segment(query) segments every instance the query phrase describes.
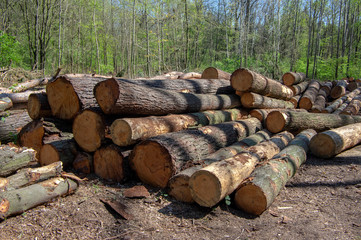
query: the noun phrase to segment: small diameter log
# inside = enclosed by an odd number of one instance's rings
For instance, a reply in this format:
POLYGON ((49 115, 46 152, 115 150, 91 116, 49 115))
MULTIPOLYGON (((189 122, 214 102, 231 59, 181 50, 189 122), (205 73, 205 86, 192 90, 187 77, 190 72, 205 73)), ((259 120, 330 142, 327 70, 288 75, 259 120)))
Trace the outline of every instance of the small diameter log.
POLYGON ((249 92, 247 92, 242 95, 241 99, 242 105, 243 106, 247 108, 262 108, 266 109, 273 108, 286 108, 293 109, 294 107, 293 103, 286 101, 269 97, 263 96, 255 93, 249 92))
POLYGON ((73 162, 73 167, 75 170, 76 171, 80 173, 89 174, 93 172, 93 155, 85 152, 78 152, 73 162))
POLYGON ((301 95, 297 95, 293 97, 289 100, 292 104, 293 103, 295 110, 298 106, 298 104, 301 97, 301 95))
POLYGON ((320 89, 314 103, 311 108, 311 112, 320 113, 324 110, 327 100, 327 90, 320 88, 320 89))
POLYGON ((35 120, 25 125, 21 130, 18 135, 18 144, 23 147, 33 148, 37 153, 36 154, 37 159, 39 159, 39 156, 41 148, 43 144, 43 139, 45 132, 45 130, 43 126, 43 122, 40 120, 35 120))
POLYGON ((48 142, 43 145, 40 151, 39 160, 40 165, 43 166, 59 161, 63 163, 64 168, 66 168, 72 166, 72 164, 76 155, 77 151, 77 149, 76 144, 73 138, 69 138, 69 136, 63 138, 59 138, 53 141, 48 142))
POLYGON ((107 146, 99 148, 94 154, 94 162, 93 160, 94 168, 94 173, 98 176, 104 179, 113 181, 118 182, 122 182, 124 178, 124 174, 123 161, 124 157, 121 150, 117 145, 112 144, 107 146))
POLYGON ((11 108, 13 105, 13 104, 10 98, 8 97, 0 97, 0 112, 4 111, 11 108))
POLYGON ((331 113, 333 112, 343 104, 346 100, 350 99, 350 100, 356 96, 361 93, 361 88, 358 88, 356 89, 350 93, 349 93, 342 97, 336 100, 330 105, 323 110, 324 113, 331 113))
POLYGON ((60 176, 62 171, 62 162, 56 162, 49 165, 43 167, 22 169, 16 173, 6 178, 0 178, 0 191, 8 191, 16 189, 42 181, 48 179, 52 177, 60 176))
POLYGON ((12 215, 23 213, 25 211, 36 206, 46 203, 57 197, 66 195, 71 193, 75 191, 78 187, 78 183, 68 178, 57 177, 45 181, 22 188, 10 191, 6 191, 0 194, 0 218, 4 219, 12 215))
POLYGON ((249 146, 253 146, 257 144, 262 141, 267 140, 271 137, 271 133, 266 130, 262 130, 246 138, 227 147, 221 149, 203 159, 202 165, 197 165, 186 169, 178 173, 171 178, 170 179, 168 184, 169 188, 169 194, 179 201, 186 202, 193 202, 189 187, 189 180, 193 173, 210 164, 214 162, 222 160, 231 157, 244 150, 249 146))
POLYGON ((35 150, 23 147, 22 148, 14 147, 10 147, 6 145, 4 145, 0 147, 0 177, 5 177, 11 174, 19 169, 29 165, 31 162, 36 161, 35 154, 36 154, 35 150))
POLYGON ((304 82, 302 82, 296 85, 288 86, 292 91, 295 96, 298 95, 302 94, 307 88, 310 82, 306 81, 304 82))
POLYGON ((261 123, 254 118, 244 120, 225 123, 202 127, 195 130, 185 130, 178 132, 168 133, 150 138, 140 143, 135 147, 130 156, 130 165, 136 172, 139 178, 144 182, 154 186, 166 187, 169 179, 178 172, 200 161, 201 159, 223 147, 230 145, 256 132, 262 128, 261 123))
POLYGON ((231 78, 231 84, 234 89, 240 91, 245 91, 257 93, 266 96, 279 99, 288 100, 294 95, 291 89, 277 81, 266 77, 262 75, 249 70, 247 69, 241 68, 233 72, 231 78))
POLYGON ((0 98, 5 97, 6 97, 10 98, 13 104, 27 103, 30 95, 36 93, 42 93, 46 92, 43 90, 39 90, 33 91, 35 90, 30 90, 28 91, 16 93, 4 93, 0 94, 0 98))
POLYGON ((347 106, 340 114, 353 115, 354 115, 358 114, 361 107, 361 96, 358 96, 352 99, 352 100, 347 106))
POLYGON ((289 179, 293 177, 298 168, 307 160, 308 145, 310 140, 316 133, 313 129, 303 131, 295 137, 288 146, 270 160, 260 164, 253 172, 240 186, 235 192, 234 202, 237 207, 248 213, 255 215, 260 215, 271 205, 276 197, 286 184, 289 179))
POLYGON ((199 205, 207 207, 212 207, 222 200, 226 196, 232 193, 241 183, 245 178, 249 176, 259 162, 270 159, 281 150, 293 139, 293 135, 287 131, 273 136, 269 141, 264 141, 254 146, 248 148, 244 151, 230 158, 221 161, 215 162, 195 172, 191 177, 189 181, 189 186, 192 197, 199 205))
POLYGON ((345 150, 350 148, 360 143, 361 141, 360 134, 361 136, 361 122, 352 124, 330 130, 320 133, 319 133, 311 140, 310 145, 310 149, 313 155, 322 158, 330 158, 340 153, 345 150))
POLYGON ((223 79, 230 80, 231 78, 231 74, 216 68, 212 67, 207 67, 202 73, 201 78, 204 79, 223 79))
POLYGON ((282 109, 276 108, 278 109, 254 109, 249 112, 250 116, 256 118, 264 124, 267 117, 270 112, 276 111, 285 112, 292 111, 303 112, 307 112, 307 110, 303 109, 282 109))
POLYGON ((331 91, 330 96, 334 99, 340 98, 341 97, 346 94, 346 90, 347 82, 343 80, 339 80, 339 82, 338 80, 336 86, 333 87, 331 91))
POLYGON ((208 111, 196 113, 184 114, 173 114, 165 116, 153 116, 141 118, 124 118, 115 120, 110 127, 111 137, 114 143, 120 146, 127 146, 135 143, 141 140, 145 140, 151 137, 166 133, 180 131, 189 128, 199 127, 231 121, 239 120, 247 117, 248 113, 246 111, 237 109, 230 109, 228 110, 208 111))
POLYGON ((306 91, 304 93, 299 101, 299 108, 310 110, 312 107, 316 99, 320 88, 320 84, 318 81, 314 80, 312 80, 308 86, 306 91))
POLYGON ((21 83, 16 86, 12 88, 12 90, 14 93, 17 92, 22 92, 31 88, 33 88, 40 85, 46 85, 48 83, 48 79, 40 78, 42 79, 35 79, 27 81, 28 82, 21 83))
POLYGON ((200 79, 202 78, 202 74, 195 72, 187 72, 189 73, 185 73, 179 76, 178 79, 200 79))
POLYGON ((129 83, 123 81, 112 79, 108 79, 108 80, 101 82, 95 86, 94 91, 97 101, 104 113, 109 114, 149 115, 164 115, 172 113, 183 113, 196 112, 208 110, 214 110, 234 108, 240 106, 240 100, 238 96, 234 94, 226 95, 196 94, 175 92, 161 89, 147 87, 129 83))
POLYGON ((287 85, 285 86, 290 86, 296 84, 298 84, 302 82, 306 81, 306 77, 305 73, 297 72, 286 72, 282 77, 283 84, 287 85))
POLYGON ((334 128, 340 127, 346 124, 351 124, 361 122, 361 116, 338 115, 334 114, 315 113, 295 112, 288 111, 287 113, 283 112, 275 111, 270 113, 267 117, 266 122, 266 127, 270 132, 275 133, 282 131, 288 131, 295 132, 300 131, 306 129, 313 129, 317 131, 322 131, 334 128))
POLYGON ((17 140, 17 135, 21 128, 27 124, 32 121, 28 114, 25 110, 9 110, 0 114, 0 142, 3 144, 10 142, 16 142, 17 140))
POLYGON ((351 101, 347 100, 340 106, 339 105, 339 109, 338 107, 334 112, 331 113, 334 114, 339 114, 343 111, 344 111, 346 107, 347 107, 350 102, 351 101))
POLYGON ((320 91, 321 89, 325 91, 327 97, 328 96, 329 96, 331 92, 332 88, 332 82, 328 81, 329 82, 324 82, 321 84, 320 91))
POLYGON ((47 97, 46 93, 39 93, 35 94, 31 94, 28 99, 27 108, 28 113, 29 115, 33 120, 43 118, 51 117, 52 115, 51 109, 47 99, 47 97))

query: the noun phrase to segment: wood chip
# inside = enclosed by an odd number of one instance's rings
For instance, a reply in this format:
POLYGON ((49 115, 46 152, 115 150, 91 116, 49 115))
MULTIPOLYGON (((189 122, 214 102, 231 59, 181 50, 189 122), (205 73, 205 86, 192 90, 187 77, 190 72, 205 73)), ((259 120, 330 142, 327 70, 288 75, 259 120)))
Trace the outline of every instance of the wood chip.
POLYGON ((280 216, 279 213, 270 209, 269 211, 270 215, 272 215, 274 217, 279 217, 280 216))
POLYGON ((119 202, 111 200, 103 199, 101 197, 100 201, 107 205, 115 211, 126 220, 130 220, 134 219, 134 217, 133 215, 126 212, 125 209, 127 209, 127 206, 119 202))
POLYGON ((142 198, 149 197, 150 195, 149 191, 143 186, 134 186, 134 187, 127 189, 123 191, 123 195, 128 198, 142 198))
POLYGON ((286 224, 291 222, 292 220, 292 219, 286 216, 283 216, 282 219, 281 223, 286 224))

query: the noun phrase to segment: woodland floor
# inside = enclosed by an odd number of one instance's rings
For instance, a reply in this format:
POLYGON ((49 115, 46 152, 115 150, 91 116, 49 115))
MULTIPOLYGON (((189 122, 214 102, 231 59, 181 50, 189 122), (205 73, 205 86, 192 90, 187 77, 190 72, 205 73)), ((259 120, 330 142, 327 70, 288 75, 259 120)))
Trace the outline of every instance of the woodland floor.
POLYGON ((113 185, 103 182, 94 176, 88 176, 89 180, 81 183, 80 188, 73 194, 63 198, 59 198, 52 202, 32 209, 18 216, 8 218, 0 223, 0 239, 108 239, 288 239, 356 239, 361 240, 361 146, 357 146, 329 160, 320 160, 311 156, 276 199, 272 206, 259 217, 253 217, 222 202, 217 206, 211 209, 199 207, 195 204, 186 204, 175 201, 163 191, 147 186, 152 196, 141 199, 127 199, 122 196, 122 191, 135 185, 142 185, 137 181, 132 181, 122 185, 113 185), (101 202, 101 198, 117 200, 127 206, 126 212, 134 215, 134 219, 126 220, 101 202))

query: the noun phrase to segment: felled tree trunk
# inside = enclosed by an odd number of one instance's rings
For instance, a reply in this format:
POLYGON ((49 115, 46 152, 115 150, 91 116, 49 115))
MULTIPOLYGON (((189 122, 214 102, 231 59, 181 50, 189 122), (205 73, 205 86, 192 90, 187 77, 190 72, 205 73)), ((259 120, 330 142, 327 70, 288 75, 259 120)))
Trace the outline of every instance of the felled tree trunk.
POLYGON ((283 83, 287 86, 289 86, 300 83, 304 81, 306 81, 306 75, 304 73, 298 72, 286 72, 282 77, 283 83))
POLYGON ((139 178, 144 182, 154 186, 158 186, 163 188, 167 186, 168 180, 174 175, 180 171, 195 164, 203 158, 221 148, 232 144, 256 132, 262 128, 261 123, 254 118, 244 120, 225 123, 202 127, 195 130, 185 130, 173 133, 168 133, 153 137, 138 144, 134 149, 130 157, 130 163, 132 167, 136 172, 139 178))
POLYGON ((263 109, 272 108, 290 108, 290 109, 294 108, 294 106, 291 102, 273 98, 264 96, 255 93, 249 92, 245 92, 247 93, 243 93, 241 98, 242 106, 249 108, 265 108, 263 109))
POLYGON ((223 79, 230 80, 231 76, 231 74, 223 71, 219 69, 212 67, 207 67, 202 73, 201 78, 204 79, 223 79))
POLYGON ((333 112, 331 113, 334 114, 339 114, 343 111, 344 111, 346 107, 347 107, 350 102, 351 101, 347 100, 333 112))
POLYGON ((356 96, 361 93, 361 88, 358 88, 356 89, 350 93, 346 94, 345 96, 341 97, 336 100, 330 105, 323 110, 324 113, 331 113, 333 112, 343 104, 346 100, 350 99, 350 100, 356 96))
POLYGON ((164 116, 153 116, 141 118, 124 118, 115 120, 110 127, 111 137, 114 143, 120 146, 127 146, 154 136, 166 133, 180 131, 189 128, 198 127, 221 123, 223 122, 239 120, 247 117, 248 113, 246 111, 237 109, 230 109, 228 110, 208 111, 196 113, 184 114, 175 114, 164 116))
POLYGON ((303 109, 282 109, 276 108, 278 109, 254 109, 249 112, 249 113, 251 116, 256 118, 264 124, 267 117, 270 112, 276 111, 285 112, 292 111, 303 112, 307 112, 307 110, 303 109))
POLYGON ((191 177, 189 181, 190 192, 195 202, 202 206, 211 207, 215 205, 219 202, 226 196, 232 193, 241 183, 245 178, 249 176, 255 167, 259 162, 267 160, 271 158, 281 150, 293 139, 293 135, 287 131, 273 136, 269 141, 264 141, 254 146, 247 148, 248 149, 230 158, 221 161, 215 162, 195 172, 191 177))
POLYGON ((326 96, 329 96, 331 92, 332 88, 332 82, 328 81, 329 82, 323 82, 321 85, 320 90, 322 89, 326 94, 326 96))
POLYGON ((292 91, 294 95, 294 96, 302 94, 307 88, 310 82, 306 81, 304 82, 302 82, 298 84, 290 86, 289 87, 292 91))
POLYGON ((234 108, 240 106, 240 101, 238 96, 234 94, 230 95, 193 94, 189 93, 181 93, 155 88, 151 88, 129 83, 123 81, 112 79, 108 79, 108 80, 101 82, 95 86, 94 91, 97 101, 104 113, 109 114, 149 115, 165 115, 171 113, 183 113, 196 112, 208 110, 214 110, 234 108))
POLYGON ((0 94, 0 97, 6 97, 10 98, 13 104, 26 103, 28 102, 28 99, 31 94, 43 93, 46 91, 42 90, 28 90, 28 91, 16 93, 6 93, 0 94))
POLYGON ((297 135, 293 141, 284 149, 270 160, 259 165, 253 172, 241 185, 235 193, 234 202, 237 207, 248 213, 255 215, 261 215, 272 203, 281 190, 286 184, 289 179, 293 177, 298 168, 307 160, 308 145, 310 140, 316 133, 314 130, 310 129, 304 131, 297 135))
POLYGON ((48 202, 54 198, 72 193, 78 188, 78 183, 68 178, 57 177, 45 181, 22 188, 10 191, 7 191, 0 193, 0 218, 3 219, 12 215, 18 214, 22 213, 27 210, 34 207, 48 202))
POLYGON ((85 174, 89 174, 93 172, 93 155, 90 154, 85 152, 78 152, 73 162, 73 167, 75 170, 76 171, 85 174))
POLYGON ((29 115, 33 120, 43 118, 51 117, 52 115, 51 109, 48 101, 46 93, 38 93, 36 94, 31 94, 28 99, 27 108, 28 113, 29 115))
POLYGON ((327 98, 327 90, 320 88, 320 89, 314 103, 311 108, 311 112, 320 113, 324 110, 326 104, 327 98))
POLYGON ((0 147, 0 177, 5 177, 11 174, 19 169, 29 165, 31 162, 36 161, 35 154, 37 153, 32 149, 24 148, 10 147, 6 145, 4 145, 0 147))
POLYGON ((312 107, 315 101, 318 94, 320 88, 320 84, 318 81, 314 80, 312 81, 311 81, 307 88, 307 89, 302 96, 299 102, 299 107, 303 109, 310 110, 312 107))
POLYGON ((0 97, 0 112, 4 111, 11 108, 13 105, 13 104, 10 98, 8 97, 0 97))
POLYGON ((185 73, 179 76, 178 79, 201 79, 202 77, 200 76, 203 76, 199 73, 195 72, 187 72, 189 73, 185 73))
POLYGON ((39 160, 40 165, 43 166, 59 161, 63 163, 64 168, 71 166, 77 153, 77 149, 76 144, 73 138, 70 138, 70 136, 65 136, 67 137, 59 137, 58 139, 47 142, 43 145, 40 151, 39 160))
POLYGON ((293 103, 295 110, 298 106, 298 104, 301 97, 301 95, 297 95, 293 97, 289 100, 292 104, 293 103))
POLYGON ((361 107, 361 96, 358 96, 352 99, 352 100, 347 106, 341 113, 341 114, 354 115, 358 114, 359 111, 361 107))
POLYGON ((341 97, 346 94, 346 90, 347 82, 343 80, 339 80, 339 82, 338 80, 336 86, 333 87, 331 91, 330 96, 334 99, 340 98, 341 97))
POLYGON ((25 147, 32 148, 37 152, 36 154, 36 158, 39 159, 39 156, 41 148, 43 144, 43 139, 45 132, 43 125, 43 122, 40 120, 35 120, 25 125, 21 130, 18 135, 18 144, 21 146, 25 147))
POLYGON ((262 75, 249 70, 247 69, 241 68, 233 72, 231 78, 231 84, 233 88, 239 91, 247 91, 257 93, 261 95, 279 99, 288 100, 294 95, 291 89, 277 81, 266 77, 262 75))
POLYGON ((346 88, 348 91, 352 91, 360 87, 361 87, 361 83, 357 82, 350 82, 346 87, 346 88))
POLYGON ((10 111, 4 112, 0 115, 0 142, 3 144, 10 142, 16 142, 17 140, 17 135, 21 128, 27 124, 32 121, 29 116, 26 110, 14 110, 10 111))

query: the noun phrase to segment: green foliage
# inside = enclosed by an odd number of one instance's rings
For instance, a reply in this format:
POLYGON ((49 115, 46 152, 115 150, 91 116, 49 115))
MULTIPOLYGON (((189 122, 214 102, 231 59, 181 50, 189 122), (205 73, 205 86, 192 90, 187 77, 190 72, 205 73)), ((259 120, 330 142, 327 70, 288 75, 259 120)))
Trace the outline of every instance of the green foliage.
POLYGON ((0 31, 0 67, 6 67, 10 66, 10 64, 14 63, 18 63, 21 59, 19 52, 20 45, 18 41, 16 41, 15 37, 12 36, 7 34, 0 31))
POLYGON ((231 199, 229 195, 228 194, 225 198, 225 204, 228 206, 232 205, 231 204, 231 199))

